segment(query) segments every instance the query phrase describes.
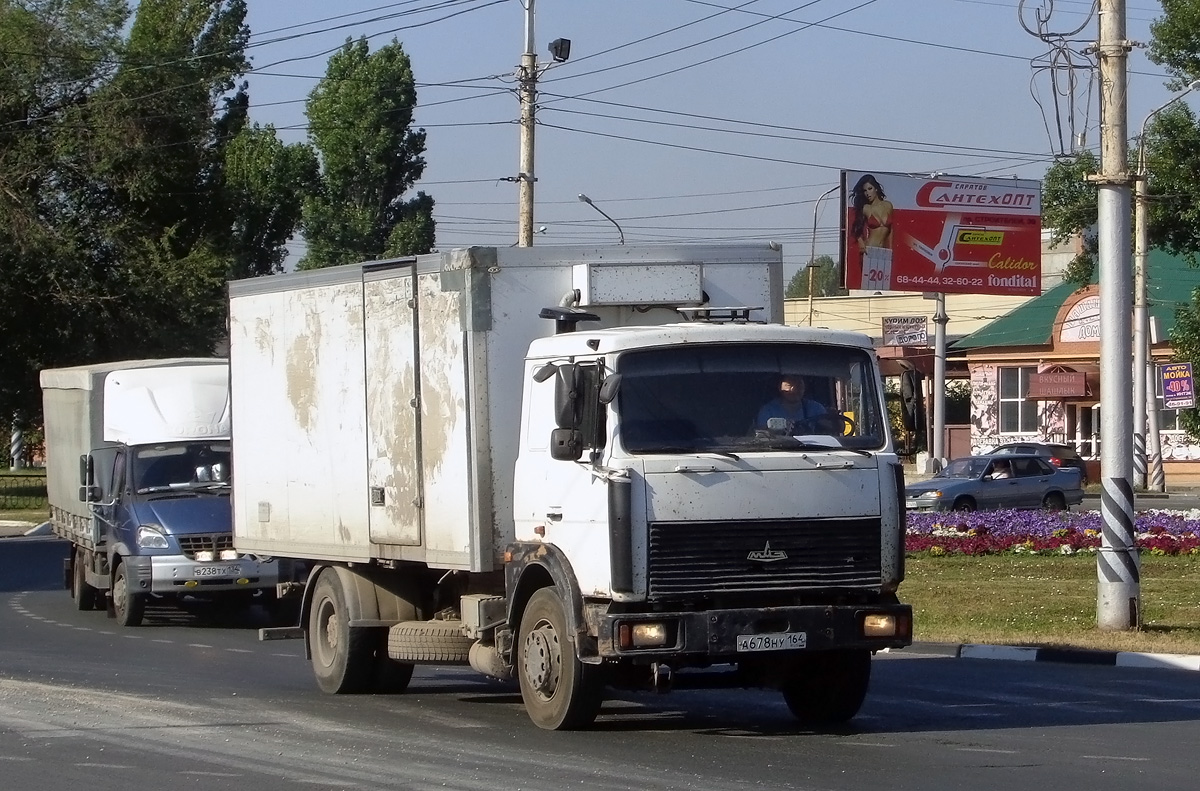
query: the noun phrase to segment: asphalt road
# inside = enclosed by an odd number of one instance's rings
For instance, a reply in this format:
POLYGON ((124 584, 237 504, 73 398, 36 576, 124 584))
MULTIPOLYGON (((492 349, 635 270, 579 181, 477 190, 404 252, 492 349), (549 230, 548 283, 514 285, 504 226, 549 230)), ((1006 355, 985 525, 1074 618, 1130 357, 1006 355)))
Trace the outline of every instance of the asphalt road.
POLYGON ((153 612, 143 628, 121 629, 102 612, 78 612, 60 584, 65 546, 52 538, 0 539, 0 788, 16 791, 177 788, 276 791, 297 789, 696 789, 998 789, 1195 789, 1200 771, 1200 672, 958 659, 906 651, 877 656, 868 702, 849 728, 835 732, 810 732, 797 727, 777 694, 767 691, 678 691, 669 695, 621 694, 607 702, 593 730, 579 733, 544 733, 527 721, 516 687, 486 681, 467 669, 419 668, 408 693, 392 696, 325 696, 317 691, 298 641, 259 643, 255 632, 264 617, 255 610, 221 622, 171 611, 153 612))

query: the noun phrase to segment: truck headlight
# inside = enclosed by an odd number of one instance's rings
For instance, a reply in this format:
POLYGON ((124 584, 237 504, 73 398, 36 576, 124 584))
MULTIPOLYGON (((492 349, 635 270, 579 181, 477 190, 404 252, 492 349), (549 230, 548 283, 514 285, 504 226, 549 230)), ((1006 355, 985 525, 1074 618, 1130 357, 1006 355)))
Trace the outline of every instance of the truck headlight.
POLYGON ((897 635, 898 624, 895 617, 890 614, 867 614, 862 621, 863 636, 868 637, 891 637, 897 635))
POLYGON ((618 646, 624 650, 643 648, 654 648, 675 644, 675 639, 673 625, 663 622, 641 622, 639 623, 621 623, 618 628, 618 646))
POLYGON ((219 554, 219 558, 224 561, 238 560, 238 552, 234 549, 222 549, 219 554))
POLYGON ((137 546, 143 549, 166 549, 168 546, 167 538, 159 527, 154 525, 142 525, 138 527, 136 536, 137 546))

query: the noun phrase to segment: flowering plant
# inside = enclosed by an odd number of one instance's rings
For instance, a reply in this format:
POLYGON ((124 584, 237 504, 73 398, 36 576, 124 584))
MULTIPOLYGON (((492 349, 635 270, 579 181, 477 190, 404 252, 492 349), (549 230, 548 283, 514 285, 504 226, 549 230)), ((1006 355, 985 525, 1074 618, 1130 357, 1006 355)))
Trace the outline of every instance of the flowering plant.
MULTIPOLYGON (((985 512, 960 513, 914 512, 907 515, 906 552, 926 552, 935 556, 950 554, 982 555, 1003 553, 1062 554, 1093 553, 1101 546, 1103 522, 1100 512, 1069 512, 998 510, 985 512)), ((1155 555, 1200 555, 1200 508, 1189 511, 1148 510, 1135 515, 1135 544, 1141 549, 1155 555)))

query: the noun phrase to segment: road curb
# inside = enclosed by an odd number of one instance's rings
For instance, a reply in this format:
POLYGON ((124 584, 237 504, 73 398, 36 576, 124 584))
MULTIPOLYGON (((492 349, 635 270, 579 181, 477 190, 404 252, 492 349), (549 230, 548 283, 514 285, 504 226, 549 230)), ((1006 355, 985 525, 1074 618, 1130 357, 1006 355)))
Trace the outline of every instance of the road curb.
POLYGON ((1110 666, 1150 669, 1170 669, 1200 672, 1200 655, 1141 652, 1109 651, 1050 647, 1035 647, 977 644, 914 643, 911 647, 902 650, 912 653, 969 659, 1008 661, 1029 661, 1110 666))

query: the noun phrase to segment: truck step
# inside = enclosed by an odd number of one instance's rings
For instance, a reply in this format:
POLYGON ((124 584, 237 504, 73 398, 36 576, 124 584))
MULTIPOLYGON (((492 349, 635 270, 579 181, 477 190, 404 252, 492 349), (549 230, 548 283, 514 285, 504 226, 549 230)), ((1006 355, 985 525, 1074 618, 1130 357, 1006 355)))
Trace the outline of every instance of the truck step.
POLYGON ((397 623, 390 628, 388 634, 388 656, 393 660, 406 663, 467 663, 473 640, 463 635, 462 621, 436 620, 432 621, 409 621, 397 623))

